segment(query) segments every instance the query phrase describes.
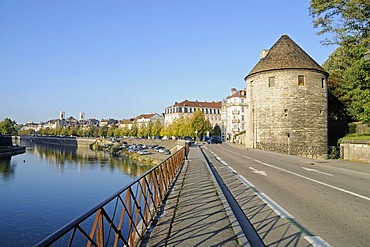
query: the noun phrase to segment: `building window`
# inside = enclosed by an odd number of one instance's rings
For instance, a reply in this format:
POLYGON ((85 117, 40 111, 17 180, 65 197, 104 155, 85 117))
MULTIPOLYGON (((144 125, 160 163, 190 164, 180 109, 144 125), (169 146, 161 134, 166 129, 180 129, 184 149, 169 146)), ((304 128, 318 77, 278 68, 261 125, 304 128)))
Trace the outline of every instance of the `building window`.
POLYGON ((184 113, 188 113, 188 108, 186 107, 184 107, 184 113))
POLYGON ((321 84, 322 88, 324 88, 326 83, 326 82, 325 78, 322 78, 322 80, 321 84))
POLYGON ((182 113, 182 107, 179 107, 178 110, 179 113, 182 113))
POLYGON ((288 109, 285 109, 284 112, 286 118, 288 115, 288 109))
POLYGON ((271 87, 275 87, 275 77, 269 77, 268 80, 268 86, 271 87))
POLYGON ((305 76, 303 75, 299 75, 298 78, 298 86, 304 86, 305 84, 305 76))

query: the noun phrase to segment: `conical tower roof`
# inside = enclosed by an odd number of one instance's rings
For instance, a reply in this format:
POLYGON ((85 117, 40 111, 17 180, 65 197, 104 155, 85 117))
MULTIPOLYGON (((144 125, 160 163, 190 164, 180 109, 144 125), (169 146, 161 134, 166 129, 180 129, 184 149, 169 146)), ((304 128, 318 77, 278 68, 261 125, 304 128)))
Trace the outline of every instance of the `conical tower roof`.
POLYGON ((327 75, 329 74, 316 62, 301 48, 287 35, 282 35, 278 41, 272 46, 267 55, 258 62, 245 78, 246 79, 250 76, 261 72, 266 71, 288 69, 306 69, 315 70, 327 75))

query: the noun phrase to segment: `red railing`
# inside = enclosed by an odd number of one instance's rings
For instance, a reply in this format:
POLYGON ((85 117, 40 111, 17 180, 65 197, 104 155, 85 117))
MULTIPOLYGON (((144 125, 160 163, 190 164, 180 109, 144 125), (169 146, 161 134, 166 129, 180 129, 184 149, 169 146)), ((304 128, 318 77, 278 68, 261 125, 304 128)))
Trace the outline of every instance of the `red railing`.
POLYGON ((188 147, 181 149, 158 165, 147 172, 135 181, 90 210, 55 232, 37 244, 36 246, 48 246, 52 245, 63 246, 80 246, 84 245, 89 246, 136 246, 144 236, 151 223, 169 190, 170 187, 181 169, 188 151, 188 147))

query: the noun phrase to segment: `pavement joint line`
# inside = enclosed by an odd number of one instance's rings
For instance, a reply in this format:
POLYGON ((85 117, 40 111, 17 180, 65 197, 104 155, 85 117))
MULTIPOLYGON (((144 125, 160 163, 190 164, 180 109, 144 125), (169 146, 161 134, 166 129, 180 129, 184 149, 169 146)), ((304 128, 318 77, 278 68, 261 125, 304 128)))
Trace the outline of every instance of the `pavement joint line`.
MULTIPOLYGON (((228 216, 233 229, 236 235, 241 246, 250 246, 249 242, 244 234, 242 229, 227 200, 219 184, 216 179, 210 166, 206 158, 204 153, 202 152, 204 161, 207 165, 208 170, 212 178, 214 185, 221 200, 224 208, 228 216)), ((199 148, 201 149, 200 145, 199 148)))

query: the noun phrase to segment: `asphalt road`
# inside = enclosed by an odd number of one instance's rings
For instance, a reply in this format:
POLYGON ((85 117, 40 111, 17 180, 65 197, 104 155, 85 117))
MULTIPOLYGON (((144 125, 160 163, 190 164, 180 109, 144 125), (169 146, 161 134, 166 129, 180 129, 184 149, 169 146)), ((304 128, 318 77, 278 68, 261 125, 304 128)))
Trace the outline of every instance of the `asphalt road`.
POLYGON ((210 150, 235 170, 237 174, 245 178, 258 191, 265 194, 290 215, 299 227, 318 236, 332 246, 370 246, 370 164, 353 163, 349 162, 332 160, 316 160, 264 151, 238 148, 227 144, 206 144, 205 148, 210 150))

